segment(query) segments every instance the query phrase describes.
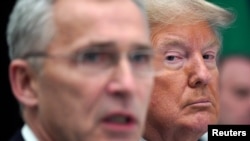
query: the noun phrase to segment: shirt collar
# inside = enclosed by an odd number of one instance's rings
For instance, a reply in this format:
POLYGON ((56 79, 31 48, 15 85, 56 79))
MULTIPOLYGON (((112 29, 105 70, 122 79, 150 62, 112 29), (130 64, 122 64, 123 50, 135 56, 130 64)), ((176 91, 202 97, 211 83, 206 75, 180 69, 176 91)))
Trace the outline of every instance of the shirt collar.
POLYGON ((32 131, 30 127, 26 124, 22 127, 21 132, 23 137, 25 141, 38 141, 37 137, 35 135, 32 131))

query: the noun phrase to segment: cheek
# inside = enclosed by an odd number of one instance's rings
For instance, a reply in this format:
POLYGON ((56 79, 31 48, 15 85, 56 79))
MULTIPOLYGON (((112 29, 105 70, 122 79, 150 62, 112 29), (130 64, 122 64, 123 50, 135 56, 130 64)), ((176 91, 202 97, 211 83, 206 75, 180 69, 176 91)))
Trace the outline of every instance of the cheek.
POLYGON ((209 89, 211 89, 209 91, 212 102, 214 102, 215 106, 218 107, 219 107, 220 103, 219 105, 220 99, 218 87, 213 84, 212 83, 210 87, 209 85, 209 89))
POLYGON ((157 95, 161 98, 166 97, 167 99, 171 99, 176 101, 178 99, 182 97, 183 92, 187 86, 187 77, 183 71, 165 71, 164 74, 160 75, 155 78, 155 81, 154 94, 157 95))
MULTIPOLYGON (((61 109, 62 105, 64 108, 64 114, 68 114, 73 112, 72 111, 80 110, 81 111, 83 107, 91 107, 91 105, 97 98, 98 91, 100 91, 101 79, 98 79, 98 84, 96 80, 97 79, 91 79, 86 76, 84 76, 80 73, 64 66, 62 65, 56 65, 54 64, 51 70, 47 67, 41 77, 41 81, 40 85, 41 87, 39 91, 42 91, 41 95, 42 100, 40 101, 50 104, 51 108, 51 112, 53 107, 55 108, 54 110, 57 109, 61 109)), ((46 104, 42 105, 46 107, 46 104)))
POLYGON ((212 79, 209 85, 209 87, 211 95, 211 100, 213 100, 215 107, 216 113, 218 116, 221 109, 220 105, 220 101, 219 86, 218 73, 217 71, 214 73, 212 73, 212 79))
POLYGON ((160 113, 163 111, 170 113, 176 113, 179 109, 181 104, 182 98, 182 92, 183 94, 185 84, 182 82, 184 82, 183 79, 186 76, 180 77, 181 75, 179 74, 179 77, 175 77, 178 76, 178 75, 171 73, 167 72, 163 75, 159 76, 156 77, 155 81, 155 85, 152 96, 151 101, 151 105, 154 110, 159 110, 159 114, 160 113))
MULTIPOLYGON (((55 76, 52 80, 50 76, 45 82, 47 84, 43 86, 47 93, 43 98, 40 109, 40 113, 43 119, 47 120, 51 120, 52 124, 54 122, 67 127, 68 128, 85 128, 87 129, 92 127, 96 118, 98 118, 97 114, 102 112, 98 110, 104 103, 102 101, 101 85, 103 80, 100 77, 97 82, 97 80, 91 80, 87 78, 72 75, 70 76, 62 76, 55 78, 55 76), (71 122, 76 121, 78 122, 71 122), (84 121, 81 120, 84 119, 84 121)), ((61 128, 66 128, 64 127, 58 127, 61 128)))
POLYGON ((243 101, 238 101, 236 97, 231 96, 229 97, 225 97, 229 100, 225 101, 227 102, 226 106, 227 104, 227 107, 231 109, 236 111, 239 110, 240 112, 241 108, 242 110, 244 106, 245 108, 244 103, 243 101))
POLYGON ((80 100, 84 99, 85 95, 82 93, 81 92, 81 88, 83 87, 79 87, 73 79, 72 81, 72 77, 67 76, 69 77, 66 78, 58 75, 58 77, 49 75, 46 77, 44 77, 42 82, 40 86, 41 86, 41 102, 45 102, 49 104, 43 104, 40 106, 44 106, 49 105, 47 106, 49 109, 50 105, 52 110, 53 106, 55 109, 59 109, 63 106, 66 108, 62 111, 69 112, 73 110, 77 110, 77 107, 81 107, 76 105, 82 104, 81 103, 80 100))
POLYGON ((155 87, 154 87, 149 108, 148 120, 147 121, 154 126, 157 126, 157 128, 164 128, 166 124, 168 126, 169 126, 173 123, 168 122, 171 121, 175 121, 173 120, 177 118, 180 113, 180 106, 179 102, 181 101, 181 93, 182 93, 177 84, 178 81, 174 78, 172 74, 164 74, 166 75, 157 76, 155 80, 155 87))
POLYGON ((224 88, 220 93, 220 108, 222 109, 220 109, 223 114, 223 111, 227 111, 226 112, 234 109, 231 108, 234 108, 234 105, 231 104, 233 104, 232 101, 233 103, 232 99, 233 97, 227 92, 229 91, 225 91, 224 88))
POLYGON ((241 107, 245 107, 242 104, 242 102, 236 101, 235 102, 235 98, 229 96, 225 96, 227 97, 221 98, 222 99, 221 102, 221 113, 225 113, 226 115, 237 116, 242 115, 239 113, 242 113, 243 108, 241 107))
POLYGON ((63 79, 54 77, 52 78, 48 76, 49 77, 43 77, 43 81, 41 83, 39 92, 41 92, 39 96, 39 118, 49 124, 49 127, 53 125, 58 128, 66 128, 60 126, 67 126, 74 120, 79 120, 76 118, 81 116, 79 115, 82 114, 82 110, 79 105, 81 105, 79 93, 73 86, 69 84, 63 79), (65 118, 60 118, 63 117, 65 118))

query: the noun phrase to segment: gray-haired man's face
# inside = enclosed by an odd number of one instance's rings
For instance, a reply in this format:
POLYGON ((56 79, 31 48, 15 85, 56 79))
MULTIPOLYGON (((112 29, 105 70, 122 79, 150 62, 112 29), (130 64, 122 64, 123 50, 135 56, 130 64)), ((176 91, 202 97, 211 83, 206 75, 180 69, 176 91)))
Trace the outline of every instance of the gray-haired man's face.
POLYGON ((137 69, 146 70, 149 64, 147 53, 141 54, 141 49, 151 51, 149 36, 146 22, 138 7, 130 0, 108 0, 104 1, 98 0, 62 0, 56 2, 53 10, 56 33, 47 50, 48 57, 44 59, 44 64, 40 74, 35 78, 33 85, 35 88, 35 94, 37 94, 36 104, 41 122, 43 130, 49 135, 52 135, 55 140, 68 140, 111 141, 115 140, 124 141, 132 141, 139 140, 143 131, 146 114, 147 109, 153 84, 153 75, 141 75, 137 69), (98 52, 105 50, 111 50, 121 54, 120 60, 116 66, 96 72, 96 70, 86 72, 86 66, 92 67, 98 63, 102 66, 102 62, 108 61, 109 52, 98 52), (68 57, 59 57, 75 55, 83 51, 90 51, 76 62, 68 57), (128 58, 126 55, 132 52, 139 53, 139 56, 134 56, 137 58, 128 58))

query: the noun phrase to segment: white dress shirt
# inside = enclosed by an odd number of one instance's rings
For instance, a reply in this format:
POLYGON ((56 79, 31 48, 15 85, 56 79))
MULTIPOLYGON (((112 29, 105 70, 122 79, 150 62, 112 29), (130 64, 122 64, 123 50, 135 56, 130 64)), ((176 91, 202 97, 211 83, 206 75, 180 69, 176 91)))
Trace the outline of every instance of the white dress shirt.
POLYGON ((27 124, 26 124, 22 127, 21 132, 21 133, 25 141, 38 141, 37 137, 35 135, 27 124))
POLYGON ((208 141, 208 132, 207 132, 201 136, 200 140, 203 141, 208 141))

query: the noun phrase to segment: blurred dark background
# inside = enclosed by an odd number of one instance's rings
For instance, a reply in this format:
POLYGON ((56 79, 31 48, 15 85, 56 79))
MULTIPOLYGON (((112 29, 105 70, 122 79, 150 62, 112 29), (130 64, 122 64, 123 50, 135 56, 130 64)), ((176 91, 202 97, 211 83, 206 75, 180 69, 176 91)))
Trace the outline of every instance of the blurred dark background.
MULTIPOLYGON (((9 15, 13 7, 15 0, 6 0, 1 2, 0 9, 1 7, 0 28, 0 39, 1 47, 0 51, 1 61, 1 87, 2 89, 0 93, 1 115, 1 128, 0 141, 6 141, 10 138, 13 133, 21 127, 23 123, 20 117, 18 105, 12 94, 8 78, 8 64, 9 66, 8 50, 6 40, 6 27, 9 15)), ((232 11, 236 14, 236 21, 232 24, 230 28, 224 31, 223 32, 223 41, 222 58, 233 54, 237 54, 250 56, 250 48, 249 44, 250 38, 250 0, 208 0, 232 11)))
POLYGON ((0 51, 0 55, 1 59, 0 58, 1 64, 0 70, 1 72, 1 78, 0 76, 1 82, 0 101, 1 107, 0 105, 1 110, 0 112, 1 118, 0 123, 1 121, 1 126, 0 141, 7 141, 14 132, 22 126, 22 121, 20 117, 18 105, 11 92, 10 86, 8 78, 8 64, 9 66, 8 50, 7 46, 5 33, 6 31, 6 26, 8 19, 9 13, 10 13, 15 2, 15 0, 3 0, 5 1, 1 1, 0 7, 1 11, 0 22, 0 47, 1 47, 0 51))

